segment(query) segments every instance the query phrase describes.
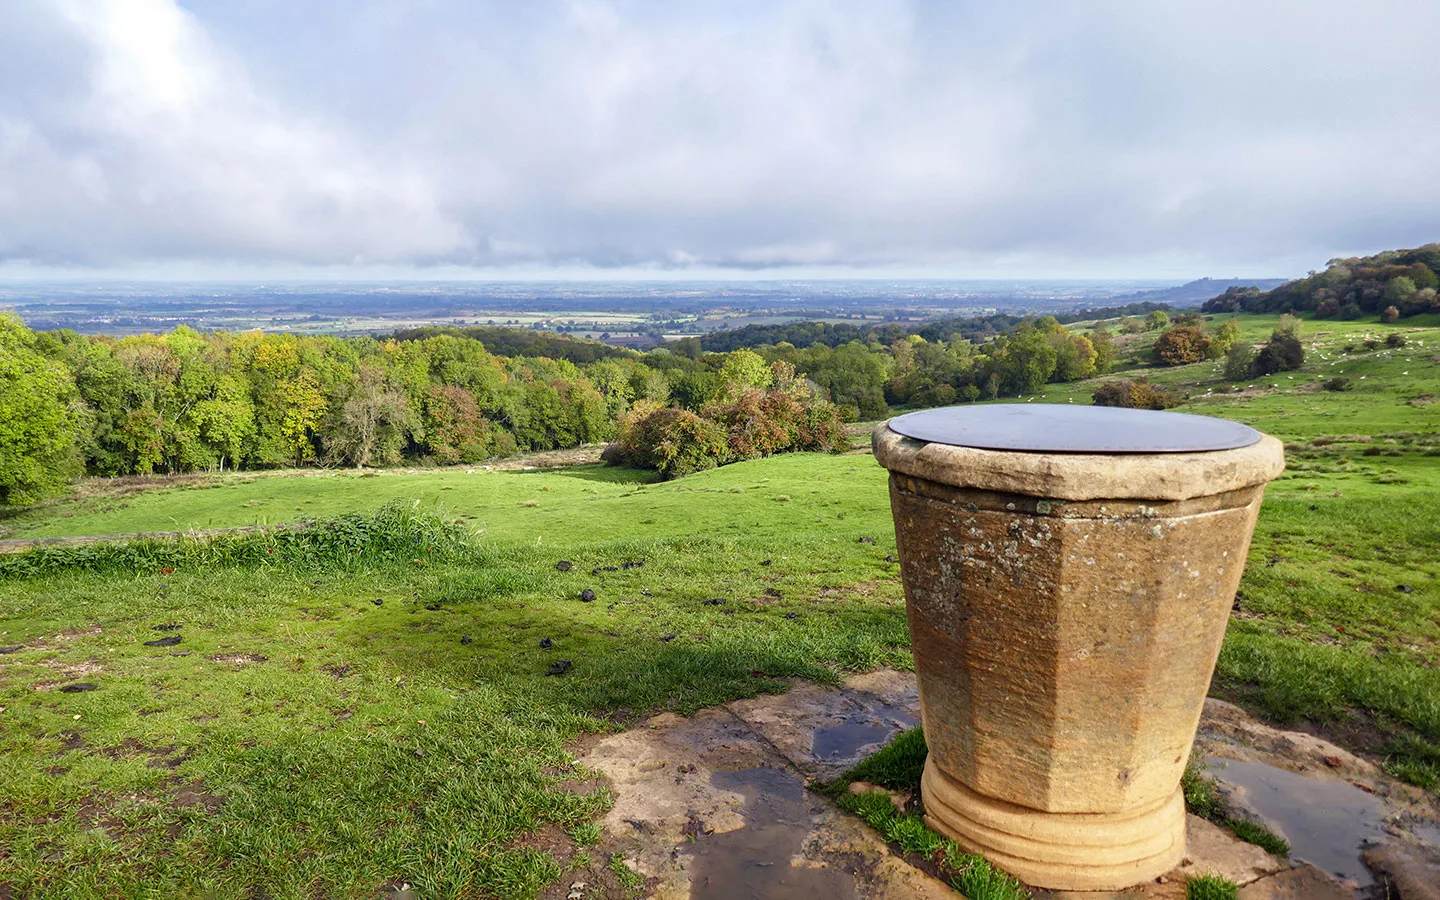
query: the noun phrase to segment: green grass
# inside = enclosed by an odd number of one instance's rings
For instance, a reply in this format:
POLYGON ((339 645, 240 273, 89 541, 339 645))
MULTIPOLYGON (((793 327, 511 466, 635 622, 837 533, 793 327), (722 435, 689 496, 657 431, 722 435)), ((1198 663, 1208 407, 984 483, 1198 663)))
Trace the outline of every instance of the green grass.
MULTIPOLYGON (((833 682, 844 672, 911 664, 883 471, 869 457, 802 454, 748 462, 662 484, 637 471, 590 466, 532 472, 457 469, 217 478, 208 485, 125 493, 97 490, 0 520, 17 537, 224 527, 359 514, 310 532, 60 550, 0 560, 0 646, 25 645, 0 659, 0 879, 18 896, 351 896, 408 881, 425 897, 531 896, 572 864, 610 798, 576 792, 570 742, 660 709, 683 711, 782 688, 788 676, 833 682), (181 624, 175 648, 146 648, 157 624, 181 624), (538 834, 570 834, 568 850, 539 850, 538 834), (69 695, 52 689, 81 680, 98 689, 69 695), (556 658, 574 662, 562 677, 544 675, 556 658)), ((1210 362, 1145 373, 1191 397, 1179 410, 1224 415, 1253 424, 1286 440, 1291 469, 1269 488, 1214 689, 1283 725, 1307 719, 1384 762, 1390 773, 1433 789, 1440 780, 1440 411, 1440 328, 1413 332, 1406 348, 1363 350, 1363 334, 1385 335, 1392 325, 1307 322, 1310 362, 1294 376, 1227 385, 1210 362), (1332 393, 1311 387, 1343 371, 1355 389, 1332 393)), ((1094 383, 1047 387, 1046 401, 1088 403, 1094 383)), ((1241 316, 1247 339, 1263 340, 1275 319, 1241 316)), ((907 762, 866 777, 882 785, 915 767, 914 745, 907 762)), ((902 823, 896 839, 930 840, 902 823)))
POLYGON ((1239 885, 1221 876, 1208 874, 1189 878, 1186 883, 1186 900, 1236 900, 1239 895, 1239 885))
POLYGON ((841 807, 863 819, 903 853, 914 854, 933 862, 948 882, 968 900, 1027 900, 1032 896, 1019 881, 997 869, 981 856, 966 853, 952 840, 944 837, 926 827, 919 816, 898 814, 888 796, 880 791, 855 795, 846 793, 837 796, 836 801, 841 807))
MULTIPOLYGON (((406 533, 338 558, 307 552, 264 553, 272 535, 227 539, 217 551, 193 542, 177 555, 168 544, 51 555, 44 570, 5 580, 0 598, 0 640, 27 648, 0 658, 0 847, 0 881, 21 896, 250 895, 260 890, 277 897, 368 895, 384 884, 409 882, 425 896, 530 896, 561 874, 561 860, 527 846, 527 835, 555 827, 587 841, 609 795, 575 793, 566 786, 580 777, 565 746, 584 731, 606 730, 638 710, 690 710, 782 688, 788 676, 833 682, 845 671, 908 665, 907 636, 887 536, 841 522, 782 536, 766 529, 652 540, 505 543, 429 554, 406 533), (146 647, 166 624, 180 624, 181 643, 172 648, 146 647), (99 685, 94 692, 68 694, 52 689, 78 680, 99 685), (563 677, 544 675, 556 658, 574 661, 563 677), (587 586, 599 592, 593 604, 577 599, 587 586), (568 573, 555 570, 561 557, 576 564, 568 573)), ((446 533, 438 521, 420 518, 402 527, 446 533)))
POLYGON ((927 750, 922 730, 916 727, 902 732, 879 750, 824 787, 838 805, 862 818, 901 852, 916 855, 932 863, 953 887, 969 900, 1024 900, 1031 896, 1022 884, 978 855, 966 853, 952 840, 928 828, 920 816, 898 813, 888 794, 880 791, 852 794, 848 789, 853 782, 866 782, 886 788, 918 793, 927 750))

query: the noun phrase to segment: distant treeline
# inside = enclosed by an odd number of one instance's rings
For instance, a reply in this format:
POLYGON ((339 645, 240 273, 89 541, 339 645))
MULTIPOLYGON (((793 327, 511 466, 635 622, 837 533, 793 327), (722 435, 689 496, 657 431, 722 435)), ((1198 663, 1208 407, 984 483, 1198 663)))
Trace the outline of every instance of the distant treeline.
MULTIPOLYGON (((811 321, 776 324, 752 324, 736 329, 703 335, 697 340, 704 351, 719 352, 787 343, 799 348, 807 348, 817 343, 835 347, 855 341, 888 344, 917 334, 927 341, 948 341, 958 338, 974 342, 983 340, 1008 332, 1027 318, 1019 315, 999 313, 986 316, 946 318, 923 324, 907 325, 898 323, 870 324, 831 323, 811 321)), ((1157 310, 1169 312, 1173 309, 1168 303, 1136 302, 1121 306, 1090 309, 1050 316, 1061 324, 1126 316, 1142 316, 1157 310)))
POLYGON ((1204 312, 1313 313, 1316 318, 1358 319, 1366 315, 1380 315, 1383 321, 1391 322, 1403 317, 1430 312, 1440 312, 1440 274, 1440 244, 1432 243, 1415 249, 1387 251, 1373 256, 1330 260, 1324 272, 1314 272, 1268 291, 1251 288, 1231 288, 1203 305, 1204 312))
MULTIPOLYGON (((688 339, 643 354, 527 329, 421 329, 386 338, 197 331, 184 326, 162 335, 84 336, 68 330, 34 332, 12 315, 0 314, 0 505, 28 503, 57 491, 75 474, 118 475, 314 465, 452 464, 615 439, 637 408, 688 410, 728 434, 730 448, 705 457, 720 462, 783 449, 831 445, 830 404, 838 420, 881 419, 894 404, 937 405, 1037 392, 1045 383, 1082 379, 1107 370, 1116 352, 1107 331, 1071 332, 1054 316, 1022 321, 1010 316, 950 320, 910 331, 879 328, 845 332, 808 323, 772 333, 773 345, 708 353, 702 340, 688 339), (763 439, 747 429, 758 408, 777 431, 763 439), (749 389, 772 390, 766 397, 741 396, 749 389), (825 339, 804 340, 807 326, 825 339)), ((687 417, 658 417, 635 434, 653 434, 697 424, 687 417)), ((1066 319, 1153 310, 1154 303, 1069 315, 1066 319)), ((1163 327, 1164 313, 1154 312, 1155 322, 1126 321, 1131 330, 1163 327)), ((631 440, 628 459, 649 459, 631 440)))
POLYGON ((425 326, 397 331, 391 336, 396 340, 407 341, 422 340, 443 335, 464 337, 479 341, 491 354, 510 357, 521 356, 550 358, 580 364, 595 362, 602 359, 635 357, 634 351, 593 341, 573 339, 548 331, 506 326, 425 326))

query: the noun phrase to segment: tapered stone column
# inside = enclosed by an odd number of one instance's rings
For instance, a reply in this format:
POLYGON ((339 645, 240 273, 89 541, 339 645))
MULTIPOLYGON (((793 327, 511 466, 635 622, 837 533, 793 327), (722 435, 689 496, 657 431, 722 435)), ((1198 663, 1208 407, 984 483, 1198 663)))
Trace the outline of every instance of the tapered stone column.
POLYGON ((1284 469, 1280 442, 1228 421, 1170 413, 1025 404, 929 410, 881 424, 872 437, 877 460, 891 472, 890 489, 929 756, 921 787, 929 824, 1035 887, 1070 890, 1114 890, 1158 877, 1185 856, 1185 814, 1179 786, 1247 554, 1265 484, 1284 469))

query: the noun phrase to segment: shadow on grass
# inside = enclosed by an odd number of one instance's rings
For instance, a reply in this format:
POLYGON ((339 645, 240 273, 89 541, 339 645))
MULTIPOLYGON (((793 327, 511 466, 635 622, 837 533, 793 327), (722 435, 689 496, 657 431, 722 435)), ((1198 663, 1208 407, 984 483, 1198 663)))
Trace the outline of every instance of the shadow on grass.
POLYGON ((518 476, 533 476, 538 475, 566 477, 601 483, 622 484, 645 484, 656 483, 663 480, 658 472, 626 466, 612 466, 605 463, 588 463, 579 465, 556 468, 514 469, 501 470, 502 474, 518 476))

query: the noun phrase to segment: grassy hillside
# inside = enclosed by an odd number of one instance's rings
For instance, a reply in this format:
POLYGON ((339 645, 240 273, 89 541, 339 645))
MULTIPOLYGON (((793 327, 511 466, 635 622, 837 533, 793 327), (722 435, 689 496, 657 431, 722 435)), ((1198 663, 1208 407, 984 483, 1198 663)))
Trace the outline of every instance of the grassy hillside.
MULTIPOLYGON (((409 881, 426 896, 529 896, 567 869, 605 864, 590 823, 609 803, 570 765, 566 743, 645 711, 694 708, 781 687, 787 675, 829 680, 842 671, 910 663, 884 474, 868 456, 795 455, 742 463, 661 484, 638 472, 591 466, 539 471, 431 470, 245 477, 121 496, 98 494, 43 506, 2 524, 23 536, 224 526, 377 510, 393 498, 404 508, 288 544, 247 536, 215 552, 144 547, 56 554, 35 574, 0 579, 0 646, 20 649, 0 656, 0 879, 18 896, 353 896, 409 881), (415 510, 461 522, 469 537, 459 545, 415 510), (92 692, 62 693, 75 682, 97 685, 92 692), (145 645, 178 634, 173 647, 145 645)), ((1364 350, 1362 339, 1389 326, 1307 322, 1308 363, 1301 372, 1230 386, 1209 363, 1147 373, 1191 396, 1180 410, 1230 416, 1284 438, 1291 468, 1269 489, 1215 688, 1284 723, 1307 719, 1415 781, 1440 785, 1440 410, 1440 329, 1412 329, 1406 348, 1364 350), (1355 388, 1331 393, 1318 385, 1343 371, 1355 388)), ((1094 383, 1051 387, 1044 401, 1088 403, 1094 383)), ((1264 339, 1274 320, 1245 316, 1246 338, 1264 339)), ((1121 352, 1145 355, 1145 334, 1121 352)))

